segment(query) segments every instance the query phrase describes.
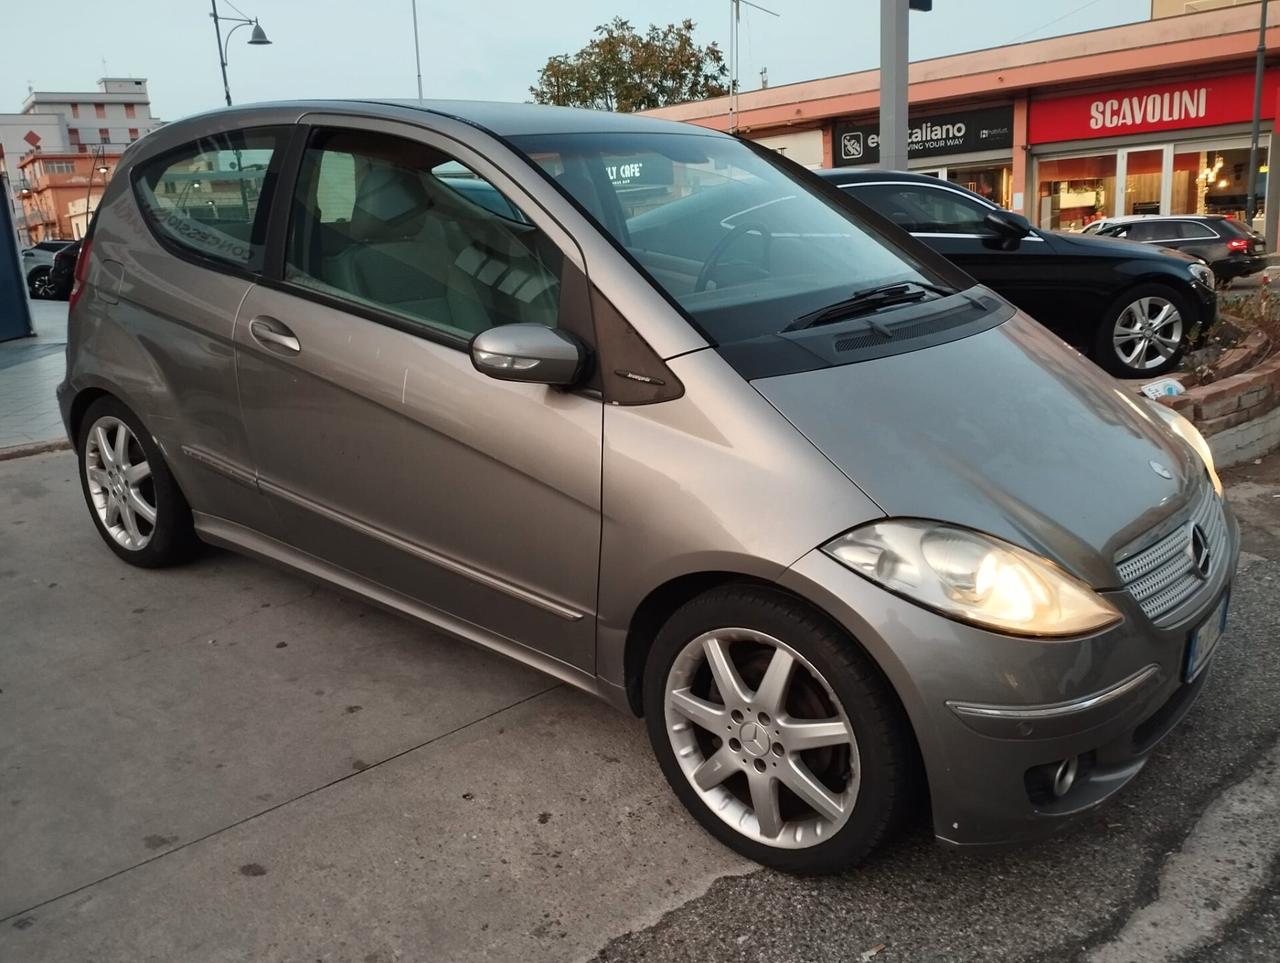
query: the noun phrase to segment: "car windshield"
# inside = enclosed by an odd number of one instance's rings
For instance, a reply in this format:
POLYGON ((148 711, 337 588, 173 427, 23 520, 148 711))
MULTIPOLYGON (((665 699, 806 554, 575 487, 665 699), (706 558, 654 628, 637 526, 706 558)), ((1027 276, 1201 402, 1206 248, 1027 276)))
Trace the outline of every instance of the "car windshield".
POLYGON ((942 278, 841 207, 736 140, 719 136, 677 133, 522 135, 511 140, 581 206, 713 343, 722 345, 780 332, 802 317, 866 291, 909 281, 937 289, 955 278, 942 278))

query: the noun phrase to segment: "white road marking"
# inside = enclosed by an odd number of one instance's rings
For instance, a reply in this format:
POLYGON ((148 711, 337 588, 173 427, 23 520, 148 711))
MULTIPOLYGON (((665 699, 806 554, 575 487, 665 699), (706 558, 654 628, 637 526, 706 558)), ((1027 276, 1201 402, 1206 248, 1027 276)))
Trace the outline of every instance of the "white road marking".
POLYGON ((1253 773, 1221 794, 1205 811, 1178 851, 1172 854, 1162 867, 1157 898, 1134 913, 1116 937, 1094 949, 1088 958, 1093 963, 1131 963, 1135 960, 1171 960, 1213 942, 1268 878, 1270 866, 1280 847, 1280 742, 1261 757, 1253 773))

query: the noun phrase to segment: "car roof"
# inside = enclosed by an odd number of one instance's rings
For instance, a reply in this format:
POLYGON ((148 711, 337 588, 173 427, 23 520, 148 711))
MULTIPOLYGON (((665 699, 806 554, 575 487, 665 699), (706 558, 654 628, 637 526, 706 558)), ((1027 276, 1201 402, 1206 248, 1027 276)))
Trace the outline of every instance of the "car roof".
POLYGON ((1138 221, 1161 220, 1221 221, 1230 219, 1226 215, 1216 214, 1171 214, 1167 215, 1152 214, 1148 215, 1125 215, 1108 217, 1103 219, 1110 224, 1120 224, 1138 221))
POLYGON ((227 122, 236 123, 242 114, 246 122, 265 112, 297 112, 299 119, 309 113, 350 113, 355 116, 390 115, 406 110, 417 111, 455 119, 500 137, 541 134, 590 133, 611 132, 689 134, 724 137, 728 135, 705 128, 643 115, 525 103, 459 100, 435 100, 362 98, 352 99, 278 101, 240 105, 205 112, 175 121, 161 129, 197 127, 213 123, 225 127, 227 122))
POLYGON ((371 101, 448 116, 485 129, 500 136, 518 136, 528 134, 555 133, 640 132, 700 134, 718 136, 728 136, 708 129, 663 119, 634 114, 537 104, 460 100, 429 100, 395 99, 371 101))
POLYGON ((838 168, 813 169, 813 173, 827 180, 847 184, 870 182, 882 182, 889 180, 896 182, 917 182, 937 185, 944 184, 955 186, 934 176, 905 171, 857 168, 838 168))

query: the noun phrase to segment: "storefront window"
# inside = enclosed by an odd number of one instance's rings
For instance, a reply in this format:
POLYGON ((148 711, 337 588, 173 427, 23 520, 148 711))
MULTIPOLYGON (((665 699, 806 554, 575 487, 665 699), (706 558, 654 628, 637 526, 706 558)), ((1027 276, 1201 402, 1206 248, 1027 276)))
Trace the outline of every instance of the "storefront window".
MULTIPOLYGON (((1249 148, 1213 149, 1181 148, 1174 154, 1172 214, 1224 214, 1244 221, 1246 210, 1249 148)), ((1268 165, 1268 154, 1265 146, 1259 146, 1259 170, 1255 191, 1257 229, 1261 230, 1268 165)))
POLYGON ((1000 207, 1007 208, 1011 207, 1011 193, 1012 175, 1011 168, 1006 165, 965 168, 947 168, 947 180, 980 195, 1000 207))
POLYGON ((1117 168, 1116 154, 1110 153, 1105 155, 1040 161, 1038 165, 1038 222, 1043 229, 1079 230, 1092 221, 1111 213, 1114 197, 1117 168))
POLYGON ((1162 174, 1164 150, 1158 148, 1151 150, 1131 150, 1127 152, 1126 163, 1125 191, 1121 213, 1126 215, 1160 214, 1162 174))

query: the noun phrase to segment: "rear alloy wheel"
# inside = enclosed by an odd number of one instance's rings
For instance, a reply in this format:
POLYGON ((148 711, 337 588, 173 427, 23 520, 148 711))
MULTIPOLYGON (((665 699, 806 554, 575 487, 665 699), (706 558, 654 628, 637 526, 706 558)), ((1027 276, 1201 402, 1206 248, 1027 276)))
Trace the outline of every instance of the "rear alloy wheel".
POLYGON ((151 468, 138 440, 124 422, 114 417, 104 416, 96 421, 87 435, 84 457, 87 488, 99 521, 115 543, 130 551, 141 551, 150 542, 157 520, 154 486, 151 468))
POLYGON ((1141 377, 1161 374, 1170 370, 1179 362, 1185 349, 1185 338, 1189 330, 1188 316, 1181 299, 1172 291, 1157 285, 1145 285, 1125 294, 1111 314, 1109 322, 1100 329, 1097 349, 1100 362, 1113 373, 1121 377, 1141 377))
POLYGON ((899 712, 880 679, 853 644, 833 626, 787 596, 747 587, 733 587, 709 592, 678 611, 656 640, 646 672, 645 707, 653 747, 674 790, 703 826, 738 852, 767 865, 798 873, 837 872, 851 867, 879 842, 897 813, 905 782, 907 742, 899 712))
POLYGON ((28 285, 30 294, 33 299, 49 299, 53 297, 53 287, 50 268, 36 268, 28 277, 28 285))
POLYGON ((132 412, 114 398, 104 397, 93 403, 84 416, 78 448, 83 492, 97 530, 110 548, 123 560, 142 567, 159 567, 178 563, 191 557, 198 544, 193 530, 191 513, 158 448, 132 412))

